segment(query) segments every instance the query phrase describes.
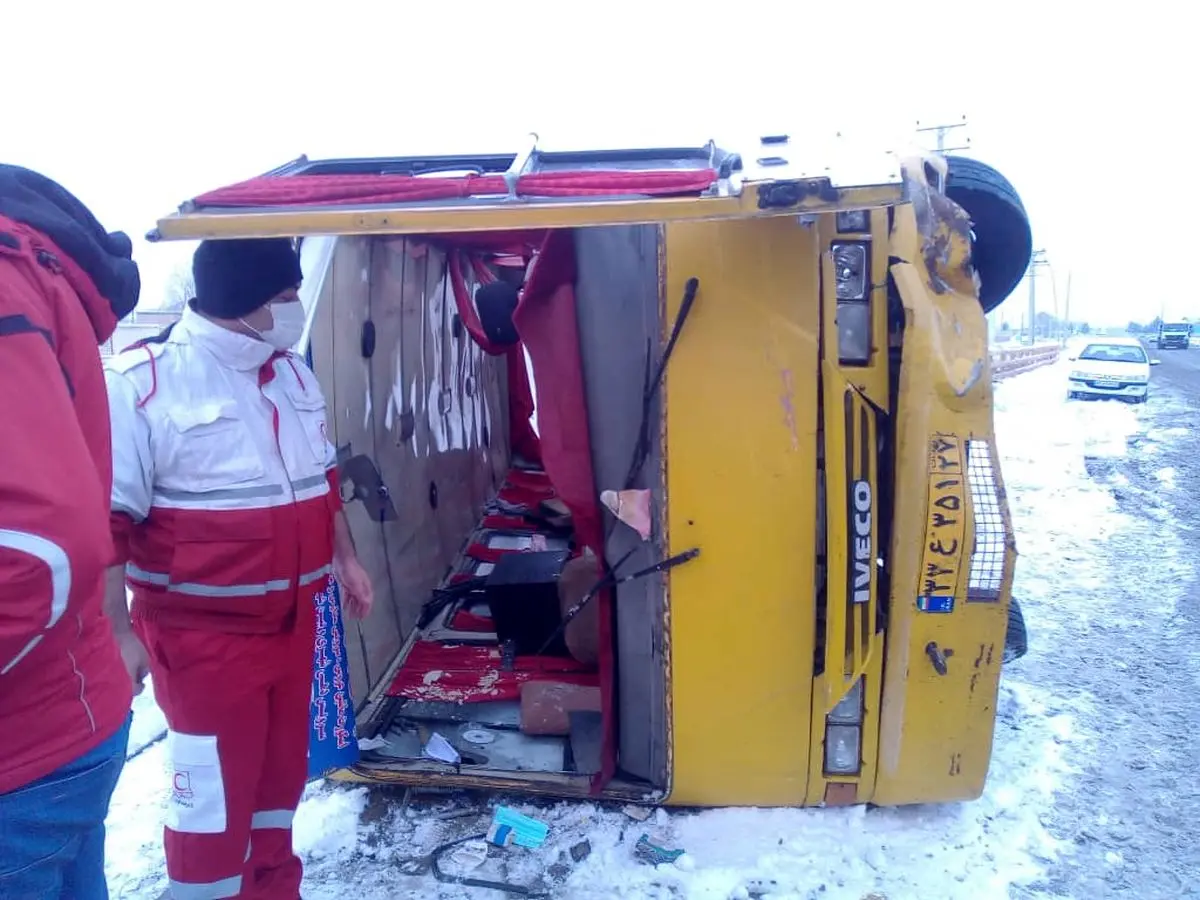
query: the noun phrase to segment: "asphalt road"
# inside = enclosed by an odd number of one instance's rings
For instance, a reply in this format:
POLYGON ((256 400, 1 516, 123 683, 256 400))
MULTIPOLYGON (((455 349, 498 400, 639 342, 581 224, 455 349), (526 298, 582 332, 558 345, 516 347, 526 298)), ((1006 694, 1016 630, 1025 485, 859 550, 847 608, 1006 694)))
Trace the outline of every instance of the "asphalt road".
POLYGON ((1158 350, 1151 344, 1148 348, 1151 358, 1161 360, 1161 365, 1154 368, 1154 381, 1166 387, 1175 389, 1191 395, 1193 399, 1200 400, 1200 347, 1194 347, 1185 350, 1169 349, 1158 350))
MULTIPOLYGON (((1083 455, 1083 483, 1090 495, 1112 510, 1111 524, 1100 524, 1072 509, 1070 492, 1060 499, 1062 523, 1047 530, 1058 535, 1058 562, 1018 570, 1018 590, 1032 597, 1025 610, 1033 647, 1017 678, 1045 688, 1075 716, 1089 739, 1066 740, 1065 758, 1076 767, 1042 822, 1066 849, 1050 865, 1047 879, 1013 893, 1019 897, 1150 898, 1200 897, 1200 551, 1200 348, 1162 351, 1149 347, 1150 356, 1162 362, 1152 370, 1150 401, 1127 412, 1101 400, 1089 409, 1065 411, 1085 423, 1131 423, 1124 447, 1115 453, 1083 455)), ((1048 387, 1066 377, 1047 372, 1048 387)))

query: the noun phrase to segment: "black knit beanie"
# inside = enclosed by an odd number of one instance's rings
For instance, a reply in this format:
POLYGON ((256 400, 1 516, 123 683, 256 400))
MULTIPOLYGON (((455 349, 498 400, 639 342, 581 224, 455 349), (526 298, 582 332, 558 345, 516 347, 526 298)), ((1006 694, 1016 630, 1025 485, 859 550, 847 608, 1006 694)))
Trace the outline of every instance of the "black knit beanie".
POLYGON ((278 294, 301 283, 302 275, 299 256, 288 238, 268 239, 207 240, 201 243, 194 254, 193 271, 196 294, 193 308, 217 318, 237 319, 257 310, 278 294))
POLYGON ((137 264, 132 259, 132 242, 123 232, 107 233, 88 209, 76 197, 52 180, 31 170, 9 165, 0 165, 0 214, 21 222, 47 236, 82 268, 111 307, 117 319, 122 319, 135 308, 140 295, 140 278, 137 264))

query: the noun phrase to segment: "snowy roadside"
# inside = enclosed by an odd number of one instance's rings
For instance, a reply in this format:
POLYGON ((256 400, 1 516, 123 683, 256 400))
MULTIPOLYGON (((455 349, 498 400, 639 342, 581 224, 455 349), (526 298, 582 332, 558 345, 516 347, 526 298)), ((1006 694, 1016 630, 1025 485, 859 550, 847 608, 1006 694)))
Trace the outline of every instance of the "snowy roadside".
POLYGON ((1002 446, 1021 552, 1017 590, 1032 628, 1031 653, 1019 673, 1077 712, 1073 723, 1090 752, 1070 751, 1077 773, 1042 821, 1071 850, 1047 867, 1047 875, 1013 893, 1021 897, 1176 897, 1194 892, 1200 874, 1194 818, 1200 794, 1193 775, 1200 759, 1193 731, 1200 718, 1195 643, 1197 633, 1195 531, 1196 438, 1190 428, 1195 419, 1195 382, 1176 390, 1167 379, 1153 377, 1150 401, 1137 407, 1108 402, 1060 403, 1069 363, 1018 380, 1001 400, 1028 424, 1010 447, 1002 446))
MULTIPOLYGON (((1065 404, 1061 366, 1050 366, 997 386, 997 438, 1021 551, 1016 589, 1031 629, 1031 655, 1013 665, 1001 684, 993 761, 986 794, 975 803, 893 809, 659 811, 649 822, 640 825, 617 810, 584 803, 513 804, 550 824, 550 838, 541 850, 498 852, 478 870, 463 873, 533 885, 546 871, 555 876, 554 896, 568 898, 821 898, 857 900, 872 893, 895 900, 912 896, 982 900, 1009 897, 1012 886, 1036 884, 1072 846, 1050 835, 1056 798, 1097 750, 1100 724, 1094 699, 1085 693, 1053 694, 1032 682, 1053 635, 1103 612, 1091 600, 1105 566, 1108 540, 1130 525, 1108 489, 1090 479, 1084 457, 1119 456, 1141 426, 1138 409, 1107 404, 1065 404), (659 845, 687 849, 678 863, 654 867, 637 862, 632 847, 644 831, 659 845), (591 855, 575 864, 567 851, 587 839, 591 855)), ((311 785, 297 818, 296 844, 306 863, 305 896, 313 900, 355 896, 360 900, 407 897, 492 898, 496 892, 438 884, 429 874, 403 875, 399 863, 423 856, 445 841, 484 831, 496 798, 424 797, 403 809, 399 795, 321 783, 311 785)), ((163 748, 157 744, 127 764, 110 814, 109 874, 112 896, 151 900, 165 888, 160 836, 163 748)), ((149 724, 155 711, 148 706, 138 714, 149 724)))
MULTIPOLYGON (((530 884, 557 865, 565 879, 554 896, 577 898, 714 898, 861 898, 874 890, 892 898, 922 895, 952 898, 1007 898, 1007 884, 1037 878, 1042 860, 1054 857, 1056 845, 1038 821, 1066 769, 1059 744, 1073 732, 1069 715, 1048 714, 1036 690, 1017 685, 1002 687, 993 775, 986 796, 976 803, 902 809, 770 810, 734 809, 687 813, 659 812, 643 825, 618 812, 591 804, 515 805, 549 824, 551 837, 538 851, 509 850, 499 862, 465 874, 530 884), (662 846, 687 848, 688 854, 673 865, 653 867, 637 863, 632 847, 642 832, 662 846), (579 865, 569 864, 569 849, 587 839, 591 855, 579 865)), ((397 864, 426 854, 445 841, 486 830, 490 806, 473 816, 438 817, 473 807, 467 798, 454 797, 403 810, 396 795, 372 798, 367 789, 318 784, 311 786, 296 821, 296 847, 306 860, 306 897, 310 900, 345 898, 350 885, 360 900, 390 900, 401 897, 485 898, 500 896, 493 892, 439 885, 428 875, 404 876, 397 864)), ((160 835, 162 756, 157 746, 129 764, 110 815, 109 876, 113 897, 156 898, 163 887, 160 835)))

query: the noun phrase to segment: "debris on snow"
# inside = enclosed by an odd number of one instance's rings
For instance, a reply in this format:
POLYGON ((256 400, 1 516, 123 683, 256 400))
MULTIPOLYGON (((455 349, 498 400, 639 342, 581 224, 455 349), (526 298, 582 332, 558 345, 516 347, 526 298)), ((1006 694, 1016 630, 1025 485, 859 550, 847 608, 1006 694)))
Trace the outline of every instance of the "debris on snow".
POLYGON ((424 747, 422 753, 425 757, 456 766, 461 760, 459 753, 447 739, 439 733, 433 732, 424 747))
POLYGON ((674 863, 682 857, 685 851, 681 849, 670 849, 659 846, 651 842, 648 834, 642 834, 636 843, 634 854, 638 860, 656 866, 665 864, 674 863))
POLYGON ((637 822, 646 822, 654 813, 654 809, 648 807, 633 805, 623 807, 622 812, 631 819, 637 822))
POLYGON ((367 805, 367 788, 356 788, 352 790, 330 790, 319 783, 309 787, 302 803, 297 812, 293 828, 293 846, 297 853, 315 858, 335 858, 357 851, 359 844, 359 821, 367 805))
POLYGON ((570 852, 571 859, 576 863, 580 863, 591 854, 591 843, 585 839, 571 847, 570 852))
POLYGON ((535 849, 542 846, 546 840, 549 833, 549 827, 546 823, 531 816, 521 814, 515 810, 505 806, 497 806, 495 810, 492 825, 511 830, 513 844, 530 849, 535 849))
MULTIPOLYGON (((478 795, 417 793, 408 807, 386 790, 317 782, 308 788, 296 818, 295 847, 306 863, 304 895, 312 900, 437 897, 441 900, 490 900, 495 892, 435 883, 427 860, 445 843, 487 833, 497 804, 541 825, 546 831, 535 847, 489 848, 478 877, 546 888, 553 896, 581 900, 650 898, 855 900, 925 896, 958 900, 1002 900, 1013 886, 1035 882, 1071 848, 1047 830, 1056 796, 1076 773, 1081 755, 1095 751, 1097 713, 1083 696, 1061 697, 1022 680, 1020 664, 1001 681, 990 777, 982 799, 970 803, 894 808, 668 810, 494 797, 483 810, 478 795), (643 833, 657 847, 686 849, 671 864, 647 865, 639 861, 638 841, 643 833)), ((1021 551, 1017 580, 1027 615, 1059 605, 1065 587, 1087 592, 1100 587, 1104 543, 1129 521, 1110 490, 1097 488, 1087 466, 1125 457, 1141 426, 1137 411, 1123 405, 1067 403, 1030 374, 997 387, 997 439, 1021 551)), ((108 873, 113 897, 155 900, 165 886, 160 836, 165 787, 163 747, 153 746, 126 767, 109 816, 108 873)), ((1029 654, 1053 645, 1055 630, 1092 627, 1094 616, 1085 605, 1073 604, 1037 620, 1029 654)), ((1133 868, 1110 850, 1112 870, 1133 868)))
POLYGON ((477 869, 488 860, 488 846, 485 841, 473 840, 462 844, 450 854, 450 859, 460 870, 467 871, 477 869))

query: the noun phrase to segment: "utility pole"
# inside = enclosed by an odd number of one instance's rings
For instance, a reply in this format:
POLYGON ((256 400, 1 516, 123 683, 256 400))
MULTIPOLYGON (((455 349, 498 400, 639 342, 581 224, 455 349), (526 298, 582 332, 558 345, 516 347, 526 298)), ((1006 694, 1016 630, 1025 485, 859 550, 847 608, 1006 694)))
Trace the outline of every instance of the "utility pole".
POLYGON ((1066 320, 1066 334, 1069 338, 1073 333, 1073 329, 1070 318, 1071 272, 1069 269, 1067 281, 1065 301, 1064 300, 1065 308, 1064 317, 1066 320))
POLYGON ((1029 290, 1029 345, 1032 346, 1036 340, 1036 276, 1038 267, 1048 265, 1045 256, 1045 250, 1039 249, 1032 252, 1028 270, 1029 290))
POLYGON ((963 115, 960 122, 930 126, 922 126, 919 119, 916 124, 917 133, 936 132, 937 147, 936 151, 940 154, 969 149, 970 141, 967 137, 963 146, 952 147, 946 148, 945 143, 946 134, 950 129, 967 127, 967 116, 963 115))
POLYGON ((1051 335, 1051 329, 1047 328, 1047 338, 1054 336, 1061 330, 1061 321, 1059 317, 1060 310, 1059 306, 1057 290, 1057 275, 1051 264, 1049 268, 1051 279, 1053 309, 1054 329, 1055 335, 1051 335))

